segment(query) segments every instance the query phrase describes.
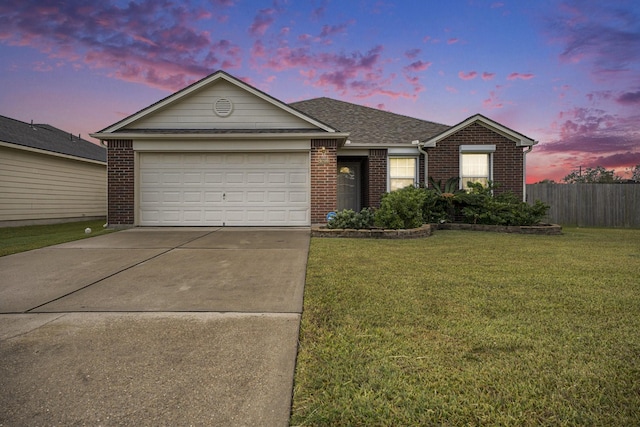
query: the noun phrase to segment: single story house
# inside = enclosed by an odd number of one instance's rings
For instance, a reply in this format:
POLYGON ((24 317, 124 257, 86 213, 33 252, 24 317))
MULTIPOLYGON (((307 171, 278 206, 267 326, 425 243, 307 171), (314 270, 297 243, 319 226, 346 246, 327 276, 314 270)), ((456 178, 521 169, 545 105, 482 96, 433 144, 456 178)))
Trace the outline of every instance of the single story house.
POLYGON ((327 98, 320 98, 286 104, 223 71, 219 71, 92 135, 108 144, 108 223, 113 226, 305 226, 325 222, 329 212, 347 208, 378 207, 383 193, 409 185, 424 184, 429 177, 444 181, 452 177, 460 177, 461 186, 469 180, 484 182, 491 180, 499 184, 502 191, 510 190, 524 198, 525 180, 525 156, 537 142, 481 115, 475 115, 452 127, 327 98))
POLYGON ((104 218, 107 212, 107 168, 105 148, 52 126, 44 124, 30 124, 0 115, 0 226, 13 226, 52 223, 104 218))

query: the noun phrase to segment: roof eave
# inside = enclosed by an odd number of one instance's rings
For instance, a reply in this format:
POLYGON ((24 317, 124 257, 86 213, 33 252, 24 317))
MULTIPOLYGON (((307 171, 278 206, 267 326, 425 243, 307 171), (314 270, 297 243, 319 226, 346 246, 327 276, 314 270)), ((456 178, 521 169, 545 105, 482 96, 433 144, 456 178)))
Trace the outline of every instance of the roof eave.
POLYGON ((103 141, 127 139, 136 140, 155 140, 180 139, 197 140, 206 139, 210 140, 249 139, 267 139, 272 140, 277 139, 281 140, 308 139, 336 139, 344 141, 349 137, 349 133, 343 132, 310 132, 288 133, 269 132, 261 133, 156 133, 143 133, 131 131, 114 133, 108 132, 101 132, 90 134, 93 138, 99 139, 103 141))
POLYGON ((480 114, 475 115, 470 117, 458 124, 433 137, 422 142, 421 145, 426 148, 431 148, 436 147, 437 143, 455 133, 465 128, 474 123, 479 122, 485 126, 498 133, 515 142, 517 147, 534 146, 538 141, 533 140, 486 117, 480 114))

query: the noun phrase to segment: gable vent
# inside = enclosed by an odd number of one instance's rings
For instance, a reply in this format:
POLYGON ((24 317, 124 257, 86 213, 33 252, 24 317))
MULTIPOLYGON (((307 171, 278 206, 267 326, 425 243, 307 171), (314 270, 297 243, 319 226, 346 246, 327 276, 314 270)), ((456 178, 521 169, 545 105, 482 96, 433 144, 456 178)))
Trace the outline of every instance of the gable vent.
POLYGON ((220 117, 227 117, 232 113, 233 109, 233 105, 231 101, 227 98, 218 98, 213 105, 213 110, 216 115, 220 117))

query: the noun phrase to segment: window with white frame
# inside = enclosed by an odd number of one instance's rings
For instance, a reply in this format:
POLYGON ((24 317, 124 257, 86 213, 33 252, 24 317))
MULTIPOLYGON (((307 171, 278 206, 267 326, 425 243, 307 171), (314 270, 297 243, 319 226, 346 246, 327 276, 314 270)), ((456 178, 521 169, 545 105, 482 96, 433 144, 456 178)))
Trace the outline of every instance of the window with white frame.
POLYGON ((411 185, 415 185, 417 181, 417 158, 413 157, 389 157, 389 190, 394 191, 411 185))
POLYGON ((460 148, 460 182, 463 189, 468 189, 468 182, 479 183, 486 187, 492 178, 492 155, 495 150, 495 145, 462 145, 460 148))

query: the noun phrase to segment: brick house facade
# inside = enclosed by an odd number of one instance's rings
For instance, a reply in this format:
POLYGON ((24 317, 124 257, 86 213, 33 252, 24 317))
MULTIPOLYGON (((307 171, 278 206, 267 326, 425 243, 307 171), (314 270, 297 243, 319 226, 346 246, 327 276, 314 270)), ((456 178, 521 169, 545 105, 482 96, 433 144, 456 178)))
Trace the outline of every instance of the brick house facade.
POLYGON ((461 160, 468 153, 481 152, 488 160, 485 178, 499 184, 499 191, 510 191, 524 197, 525 154, 533 147, 534 141, 481 115, 475 115, 453 127, 322 97, 287 105, 223 72, 217 72, 91 136, 106 141, 108 149, 108 224, 113 225, 305 226, 325 222, 329 212, 352 207, 379 207, 383 193, 408 184, 425 185, 431 176, 437 181, 462 176, 461 160), (175 118, 192 112, 196 122, 175 121, 175 118), (217 102, 222 99, 228 108, 218 111, 217 102), (210 107, 201 101, 211 99, 210 107), (199 102, 190 103, 196 94, 199 102))

